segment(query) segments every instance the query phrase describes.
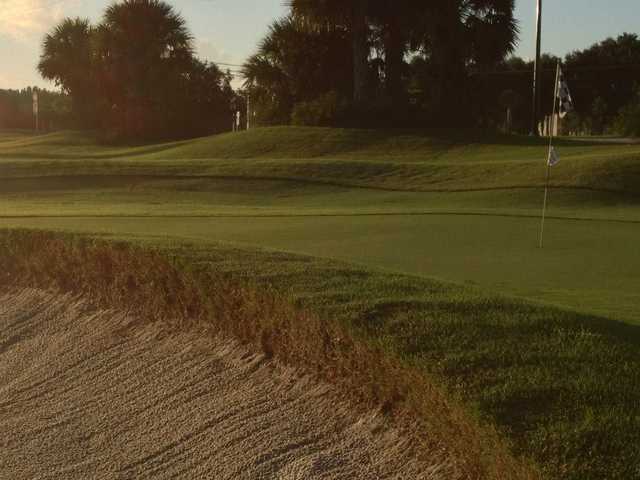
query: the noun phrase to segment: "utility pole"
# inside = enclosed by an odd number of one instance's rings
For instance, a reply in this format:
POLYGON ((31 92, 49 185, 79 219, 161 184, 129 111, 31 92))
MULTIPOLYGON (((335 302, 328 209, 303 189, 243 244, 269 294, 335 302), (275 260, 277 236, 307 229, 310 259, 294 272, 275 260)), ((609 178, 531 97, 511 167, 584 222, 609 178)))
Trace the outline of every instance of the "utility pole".
POLYGON ((535 136, 539 136, 538 126, 540 114, 540 92, 542 67, 541 62, 541 45, 542 23, 542 0, 537 0, 536 25, 536 56, 534 66, 533 95, 532 116, 531 135, 535 136))
POLYGON ((247 121, 246 126, 247 124, 247 130, 251 129, 250 128, 250 112, 251 114, 250 105, 250 93, 247 92, 247 102, 246 100, 247 108, 247 114, 246 112, 247 117, 247 121))
POLYGON ((34 88, 33 91, 32 96, 33 112, 35 123, 35 131, 38 132, 39 130, 39 95, 37 89, 34 88))

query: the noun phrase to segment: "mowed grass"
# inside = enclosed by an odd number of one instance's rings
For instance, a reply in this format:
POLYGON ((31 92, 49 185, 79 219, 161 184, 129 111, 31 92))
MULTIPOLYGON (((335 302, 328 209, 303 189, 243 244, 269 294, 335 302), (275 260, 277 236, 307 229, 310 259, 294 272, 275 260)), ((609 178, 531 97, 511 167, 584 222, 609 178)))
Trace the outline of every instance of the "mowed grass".
POLYGON ((640 146, 559 141, 562 164, 553 170, 546 248, 537 248, 545 153, 545 143, 525 138, 487 137, 467 132, 391 132, 277 128, 164 145, 117 147, 100 145, 84 134, 62 133, 45 136, 0 137, 0 225, 101 234, 163 247, 197 265, 280 289, 301 306, 356 327, 367 341, 376 343, 428 374, 435 374, 481 416, 496 425, 514 442, 514 451, 535 458, 552 479, 635 478, 640 475, 640 375, 640 274, 640 146))
POLYGON ((199 242, 228 241, 361 263, 394 271, 444 279, 636 323, 640 322, 640 283, 637 241, 640 236, 640 146, 559 140, 562 163, 552 171, 547 247, 543 253, 537 247, 544 178, 545 142, 523 137, 487 137, 471 132, 390 132, 294 128, 270 128, 170 144, 129 147, 100 145, 88 135, 70 132, 0 141, 0 213, 2 225, 34 226, 88 232, 98 230, 118 234, 172 236, 199 242))
MULTIPOLYGON (((514 188, 544 185, 546 142, 525 137, 483 137, 474 132, 452 133, 390 132, 279 127, 168 144, 131 147, 116 147, 97 144, 91 137, 72 132, 0 141, 0 173, 4 176, 85 175, 163 175, 214 176, 262 179, 291 179, 318 183, 406 191, 447 191, 514 188)), ((553 170, 552 186, 636 193, 640 178, 640 145, 613 145, 558 140, 563 162, 553 170)))

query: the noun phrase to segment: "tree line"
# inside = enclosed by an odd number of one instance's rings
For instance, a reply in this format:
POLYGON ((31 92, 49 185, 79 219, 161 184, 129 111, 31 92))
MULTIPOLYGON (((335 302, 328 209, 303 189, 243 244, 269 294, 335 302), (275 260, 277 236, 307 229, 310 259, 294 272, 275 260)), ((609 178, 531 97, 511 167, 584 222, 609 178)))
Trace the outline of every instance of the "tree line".
POLYGON ((230 84, 232 74, 223 71, 214 64, 199 60, 194 54, 193 39, 182 17, 168 4, 160 0, 125 0, 107 7, 99 24, 95 25, 84 19, 64 19, 44 39, 38 70, 44 78, 55 82, 71 99, 73 113, 77 124, 89 128, 101 129, 112 137, 135 139, 179 138, 210 134, 230 130, 237 97, 230 84))
MULTIPOLYGON (((634 116, 634 105, 638 105, 640 98, 640 38, 635 34, 626 33, 594 44, 582 50, 571 52, 561 59, 550 55, 543 55, 541 64, 542 76, 541 108, 544 115, 551 115, 556 65, 560 61, 574 100, 575 111, 564 120, 563 131, 567 133, 600 135, 606 133, 628 135, 640 135, 640 129, 633 127, 640 119, 634 116)), ((505 122, 505 109, 511 109, 514 131, 527 132, 530 127, 532 102, 532 79, 533 63, 517 57, 511 57, 497 64, 493 71, 473 73, 470 78, 474 91, 478 92, 476 105, 479 111, 485 114, 477 116, 489 127, 498 128, 505 122)))
POLYGON ((253 56, 245 64, 246 87, 256 99, 262 121, 269 123, 287 121, 316 124, 336 123, 407 125, 430 123, 441 126, 467 124, 466 115, 460 115, 474 93, 466 90, 467 71, 489 69, 515 49, 519 30, 514 14, 514 0, 436 0, 428 2, 417 0, 290 0, 288 16, 275 22, 253 56), (426 69, 419 64, 418 59, 426 60, 426 69))
MULTIPOLYGON (((295 0, 288 0, 289 14, 275 21, 242 69, 246 81, 242 92, 233 92, 230 73, 195 57, 192 38, 182 17, 168 4, 160 0, 123 0, 108 7, 97 26, 84 19, 65 19, 46 36, 38 69, 44 78, 54 81, 70 99, 67 115, 77 126, 102 129, 112 136, 138 139, 191 137, 231 130, 234 112, 245 109, 245 95, 251 98, 253 122, 261 125, 283 124, 374 127, 473 127, 529 133, 532 103, 532 63, 512 56, 520 34, 512 0, 295 0)), ((639 107, 640 38, 628 33, 565 56, 564 67, 578 110, 565 121, 565 131, 599 134, 609 132, 634 133, 639 107)), ((551 113, 556 57, 545 55, 542 60, 542 112, 551 113)))
MULTIPOLYGON (((519 27, 514 17, 514 2, 505 0, 468 1, 446 0, 427 2, 408 0, 291 0, 289 15, 274 22, 255 53, 244 65, 245 86, 254 100, 255 114, 259 123, 317 125, 477 127, 530 133, 531 125, 533 63, 511 56, 518 40, 519 27), (508 111, 511 125, 506 125, 508 111)), ((616 130, 622 133, 634 110, 640 61, 640 41, 637 35, 625 34, 615 39, 608 39, 583 50, 570 53, 564 59, 564 67, 578 108, 565 124, 566 131, 599 134, 616 130)), ((557 58, 546 54, 542 60, 543 79, 542 86, 542 111, 550 115, 557 58)))
MULTIPOLYGON (((0 89, 0 129, 32 129, 35 125, 33 111, 33 88, 29 87, 21 90, 10 90, 0 89)), ((74 124, 71 108, 71 100, 69 96, 60 92, 55 92, 44 89, 38 89, 39 103, 39 119, 40 127, 45 130, 72 128, 74 124)))

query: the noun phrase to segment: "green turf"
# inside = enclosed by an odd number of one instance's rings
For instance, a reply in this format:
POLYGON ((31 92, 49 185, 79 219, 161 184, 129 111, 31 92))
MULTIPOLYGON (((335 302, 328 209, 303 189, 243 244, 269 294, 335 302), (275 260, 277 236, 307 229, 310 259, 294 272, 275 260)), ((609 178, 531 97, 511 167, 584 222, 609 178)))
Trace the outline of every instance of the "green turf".
POLYGON ((541 252, 537 247, 538 220, 534 218, 444 215, 407 216, 374 216, 352 217, 303 217, 171 218, 52 218, 0 220, 2 226, 35 226, 40 228, 139 236, 173 237, 204 244, 224 241, 344 260, 394 271, 470 284, 507 295, 514 295, 628 322, 640 324, 640 250, 632 240, 639 237, 640 224, 581 221, 548 221, 547 247, 541 252))
POLYGON ((635 241, 640 236, 640 146, 559 141, 563 162, 551 172, 554 185, 550 196, 547 250, 536 250, 538 221, 543 193, 545 142, 523 137, 482 136, 472 133, 345 130, 297 128, 272 128, 176 143, 133 147, 101 145, 91 136, 73 131, 37 136, 12 131, 0 136, 0 214, 3 225, 38 226, 84 231, 98 230, 124 234, 170 235, 202 242, 223 240, 358 262, 400 272, 436 277, 595 313, 632 322, 640 322, 640 276, 631 274, 640 267, 635 241))
MULTIPOLYGON (((388 132, 299 128, 270 128, 178 143, 135 147, 115 147, 100 145, 90 138, 71 132, 0 142, 0 171, 3 176, 16 176, 80 174, 195 175, 235 176, 245 178, 283 178, 351 186, 360 186, 396 190, 451 191, 541 186, 545 177, 544 159, 546 147, 543 142, 523 137, 479 137, 468 141, 463 134, 436 136, 413 132, 388 132)), ((552 186, 636 193, 640 182, 640 145, 606 145, 564 140, 558 140, 563 162, 553 170, 552 186)))
POLYGON ((640 146, 558 141, 563 162, 553 170, 545 250, 537 249, 544 166, 545 142, 519 137, 488 137, 468 132, 395 132, 276 128, 170 144, 131 147, 100 145, 91 136, 70 132, 35 137, 18 131, 0 134, 0 226, 20 226, 106 234, 158 244, 190 244, 185 252, 232 274, 266 281, 291 292, 297 302, 355 323, 426 371, 438 373, 482 413, 503 428, 521 452, 533 455, 561 478, 630 478, 637 465, 638 398, 638 327, 619 325, 619 321, 640 325, 640 146), (360 266, 340 266, 323 260, 294 256, 283 251, 342 260, 360 266), (519 297, 561 308, 543 308, 508 297, 519 297), (463 287, 439 283, 433 278, 454 282, 463 287))

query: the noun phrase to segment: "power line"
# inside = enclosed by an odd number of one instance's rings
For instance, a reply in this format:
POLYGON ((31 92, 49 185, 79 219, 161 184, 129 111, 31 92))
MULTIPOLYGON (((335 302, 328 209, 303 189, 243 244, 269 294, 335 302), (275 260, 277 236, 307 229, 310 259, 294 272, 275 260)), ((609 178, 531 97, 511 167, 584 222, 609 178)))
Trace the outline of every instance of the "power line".
POLYGON ((240 67, 241 69, 245 65, 227 63, 214 61, 211 61, 211 63, 213 63, 217 65, 219 65, 231 67, 240 67))

